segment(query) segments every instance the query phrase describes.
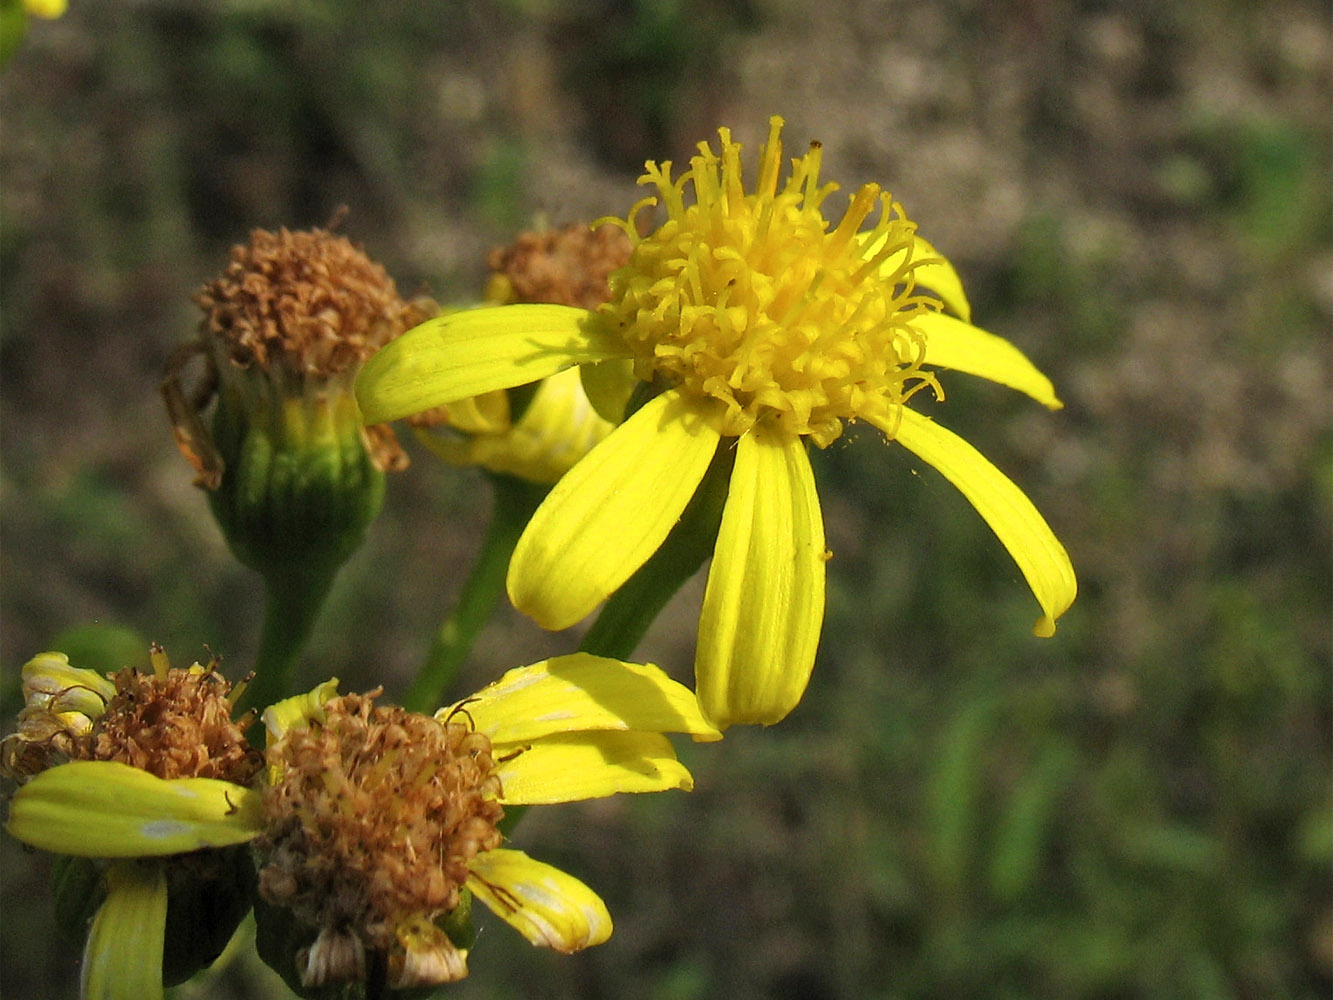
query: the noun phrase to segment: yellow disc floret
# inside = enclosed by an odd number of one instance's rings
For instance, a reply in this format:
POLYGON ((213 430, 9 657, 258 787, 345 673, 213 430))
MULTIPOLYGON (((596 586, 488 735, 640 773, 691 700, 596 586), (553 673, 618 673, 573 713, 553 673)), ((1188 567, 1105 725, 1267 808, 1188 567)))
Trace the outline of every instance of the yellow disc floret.
POLYGON ((762 153, 757 186, 747 195, 742 182, 739 145, 723 127, 720 157, 704 142, 685 173, 673 181, 670 162, 649 163, 641 183, 655 185, 668 218, 650 235, 639 237, 634 223, 638 210, 659 200, 646 198, 620 223, 635 243, 629 265, 612 276, 613 298, 598 311, 624 338, 634 356, 636 377, 724 403, 723 433, 741 436, 762 419, 777 420, 788 433, 806 435, 822 447, 839 437, 844 420, 876 418, 880 426, 893 425, 898 408, 911 393, 935 379, 918 369, 924 354, 924 336, 910 324, 913 316, 938 306, 932 297, 914 294, 913 270, 929 258, 915 257, 915 224, 903 217, 900 207, 872 183, 858 190, 836 228, 821 213, 821 205, 837 184, 819 185, 820 145, 793 161, 789 177, 780 185, 782 120, 774 116, 762 153), (693 186, 694 204, 685 203, 686 184, 693 186), (874 225, 861 229, 878 204, 874 225))

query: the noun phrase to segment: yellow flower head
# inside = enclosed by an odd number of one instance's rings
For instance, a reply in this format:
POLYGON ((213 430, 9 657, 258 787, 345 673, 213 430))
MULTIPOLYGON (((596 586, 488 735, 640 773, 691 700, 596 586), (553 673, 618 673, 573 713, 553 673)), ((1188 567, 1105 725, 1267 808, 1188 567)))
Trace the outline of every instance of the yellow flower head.
POLYGON ((649 164, 645 180, 657 187, 667 220, 646 237, 637 237, 637 210, 659 199, 642 201, 621 225, 635 242, 629 265, 614 277, 614 298, 598 311, 632 351, 636 377, 724 403, 721 433, 739 437, 767 418, 789 434, 807 436, 823 447, 839 436, 845 421, 858 418, 889 424, 904 398, 934 377, 920 372, 926 339, 909 321, 939 300, 914 293, 913 270, 930 259, 915 257, 915 227, 875 184, 860 189, 833 230, 820 207, 837 184, 819 185, 821 147, 814 143, 781 184, 780 120, 773 120, 753 193, 744 191, 739 145, 721 128, 721 157, 705 144, 681 178, 672 181, 671 163, 649 164), (860 228, 877 208, 879 218, 864 232, 860 228), (685 187, 693 188, 694 202, 685 204, 685 187))
POLYGON ((706 716, 717 725, 778 722, 797 704, 809 679, 823 618, 826 551, 820 506, 806 448, 836 440, 848 420, 864 420, 941 472, 963 492, 1016 559, 1043 611, 1033 631, 1047 637, 1074 597, 1077 585, 1068 556, 1030 500, 972 446, 907 404, 923 386, 943 399, 937 369, 955 369, 1018 389, 1051 408, 1061 406, 1048 379, 1010 343, 974 326, 958 274, 875 184, 857 190, 841 217, 826 218, 822 209, 836 185, 819 183, 820 147, 816 144, 782 176, 781 119, 773 118, 752 191, 744 184, 739 145, 722 129, 720 153, 704 143, 682 176, 672 179, 671 165, 650 163, 642 181, 658 190, 618 223, 634 242, 629 264, 611 276, 611 299, 595 310, 522 304, 458 313, 425 323, 377 352, 358 378, 357 395, 367 420, 388 420, 580 366, 590 397, 604 414, 632 401, 625 421, 563 477, 529 523, 511 560, 507 587, 513 604, 549 629, 574 625, 626 582, 665 541, 715 462, 731 468, 695 647, 697 693, 706 716), (638 210, 661 199, 666 219, 645 237, 638 234, 638 210))
POLYGON ((503 844, 497 825, 506 806, 557 803, 631 792, 689 789, 693 783, 664 733, 678 732, 709 741, 721 736, 700 714, 694 695, 655 667, 576 653, 514 670, 478 693, 429 717, 375 704, 375 695, 339 697, 334 680, 265 710, 268 767, 251 787, 206 777, 161 777, 117 760, 81 760, 49 768, 27 781, 15 795, 7 828, 16 838, 45 849, 81 857, 122 859, 107 874, 110 893, 94 925, 84 972, 100 984, 119 984, 116 996, 161 997, 160 961, 167 889, 163 871, 127 859, 166 858, 203 849, 251 842, 260 861, 259 890, 270 906, 287 909, 307 931, 307 943, 292 960, 303 986, 362 980, 378 968, 395 987, 431 985, 465 977, 467 951, 446 934, 447 919, 469 893, 532 941, 567 953, 603 942, 612 925, 602 900, 580 881, 503 844))

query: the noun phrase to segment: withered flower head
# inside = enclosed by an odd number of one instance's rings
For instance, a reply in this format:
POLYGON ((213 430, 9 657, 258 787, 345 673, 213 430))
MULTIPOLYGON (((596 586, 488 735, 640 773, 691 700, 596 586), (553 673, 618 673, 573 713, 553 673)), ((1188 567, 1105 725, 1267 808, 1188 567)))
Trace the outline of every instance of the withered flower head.
POLYGON ((573 224, 558 229, 523 233, 513 245, 492 251, 487 262, 493 274, 486 298, 497 303, 538 303, 570 305, 591 310, 606 302, 611 294, 609 275, 628 263, 632 246, 626 232, 614 226, 604 226, 594 229, 584 224, 573 224))
POLYGON ((384 268, 344 237, 320 229, 293 232, 283 228, 276 233, 255 229, 248 245, 233 246, 226 270, 202 287, 196 298, 205 315, 203 325, 232 363, 244 368, 255 364, 304 376, 331 377, 365 361, 379 346, 424 318, 418 307, 404 301, 384 268))
POLYGON ((319 929, 317 940, 296 959, 305 986, 366 979, 368 952, 387 958, 390 985, 399 987, 452 981, 466 975, 465 955, 433 921, 458 907, 473 858, 500 845, 501 791, 489 738, 473 729, 464 711, 444 720, 374 704, 379 690, 364 696, 346 695, 325 703, 323 722, 289 730, 268 750, 274 780, 264 799, 269 831, 255 843, 261 852, 260 891, 269 902, 288 908, 301 920, 319 929))
POLYGON ((262 767, 262 758, 247 746, 244 732, 253 721, 251 713, 234 720, 231 715, 234 696, 232 685, 216 671, 217 660, 183 669, 172 668, 160 645, 151 649, 152 674, 126 667, 108 679, 92 671, 71 667, 63 653, 46 653, 32 659, 22 670, 27 705, 19 716, 19 730, 0 743, 0 774, 21 782, 50 767, 69 761, 117 761, 165 779, 203 777, 249 785, 262 767))
MULTIPOLYGON (((179 449, 196 471, 196 484, 208 489, 213 512, 238 559, 263 574, 270 587, 297 579, 310 581, 301 600, 309 608, 321 599, 338 568, 357 547, 383 503, 384 472, 404 468, 408 461, 388 425, 365 427, 353 393, 354 380, 364 361, 385 343, 438 310, 429 300, 404 301, 386 271, 345 238, 321 229, 293 232, 282 228, 277 233, 255 230, 248 244, 234 247, 224 271, 203 287, 196 298, 204 313, 199 335, 169 358, 162 390, 179 449), (187 368, 201 362, 202 375, 187 387, 187 368)), ((274 698, 286 692, 285 681, 268 671, 260 680, 274 698)))

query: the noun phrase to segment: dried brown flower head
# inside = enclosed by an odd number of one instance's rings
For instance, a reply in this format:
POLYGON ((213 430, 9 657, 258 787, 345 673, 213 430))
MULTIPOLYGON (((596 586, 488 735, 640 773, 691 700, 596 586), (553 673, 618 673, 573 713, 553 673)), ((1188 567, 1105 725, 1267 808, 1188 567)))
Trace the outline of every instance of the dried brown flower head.
POLYGON ((365 978, 367 951, 387 957, 390 984, 399 987, 449 981, 466 975, 464 956, 432 921, 457 907, 472 858, 499 846, 502 838, 495 825, 503 815, 489 738, 473 730, 463 713, 448 722, 396 708, 375 706, 378 690, 364 696, 346 694, 324 705, 324 721, 290 729, 268 751, 275 779, 264 800, 270 829, 256 844, 261 854, 260 891, 269 902, 291 909, 298 918, 320 930, 315 943, 298 956, 298 967, 306 986, 365 978))
POLYGON ((364 362, 382 344, 425 318, 423 310, 399 297, 395 284, 383 268, 347 239, 320 229, 293 232, 283 228, 276 233, 255 229, 248 245, 233 246, 226 270, 202 288, 196 298, 205 314, 204 329, 225 344, 231 360, 240 367, 281 365, 299 375, 328 377, 364 362))
POLYGON ((164 650, 155 644, 150 650, 151 674, 126 667, 110 678, 70 666, 64 654, 44 653, 24 667, 26 706, 19 716, 19 730, 0 743, 0 774, 21 782, 48 768, 72 760, 97 760, 123 763, 165 779, 203 777, 250 785, 263 765, 262 755, 248 746, 244 732, 254 720, 253 712, 233 720, 234 687, 216 671, 217 660, 183 669, 172 668, 164 650))
POLYGON ((494 275, 487 298, 500 302, 562 304, 593 310, 610 298, 609 275, 628 263, 632 245, 625 231, 615 226, 607 225, 594 229, 581 223, 554 230, 523 233, 513 245, 492 251, 487 262, 494 275))
POLYGON ((84 759, 117 761, 136 767, 165 779, 203 777, 249 785, 263 766, 261 755, 248 746, 244 733, 255 717, 251 714, 232 720, 231 684, 214 670, 215 662, 204 668, 170 669, 163 675, 141 673, 129 667, 111 677, 117 692, 93 727, 84 759))

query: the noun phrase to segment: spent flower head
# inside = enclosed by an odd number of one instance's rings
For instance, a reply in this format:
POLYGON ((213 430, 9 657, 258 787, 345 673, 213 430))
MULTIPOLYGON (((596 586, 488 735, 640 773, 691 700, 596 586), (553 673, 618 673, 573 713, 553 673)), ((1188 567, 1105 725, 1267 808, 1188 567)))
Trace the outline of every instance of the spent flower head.
POLYGON ((5 827, 17 839, 64 856, 60 912, 87 912, 90 917, 82 967, 84 997, 140 999, 162 997, 163 985, 182 981, 215 959, 249 907, 246 883, 252 876, 248 858, 232 849, 252 838, 244 827, 260 818, 260 799, 247 788, 262 773, 263 759, 244 739, 254 714, 231 718, 236 691, 210 664, 172 669, 163 649, 154 646, 149 674, 126 668, 109 677, 71 665, 64 654, 51 652, 34 657, 22 670, 26 704, 19 717, 19 730, 0 743, 0 774, 20 783, 5 827), (178 918, 167 924, 168 901, 178 918))
POLYGON ((655 667, 576 653, 513 670, 475 695, 428 716, 376 703, 378 694, 338 696, 336 679, 270 706, 263 714, 269 742, 264 763, 242 749, 248 786, 214 778, 161 776, 118 759, 78 759, 32 774, 15 795, 7 829, 33 846, 82 858, 117 859, 106 872, 107 895, 89 938, 84 970, 105 997, 159 997, 169 873, 212 849, 248 843, 258 860, 260 954, 300 991, 361 980, 401 988, 450 982, 467 975, 466 911, 475 897, 533 943, 569 953, 602 942, 611 934, 611 920, 600 898, 579 880, 504 845, 498 825, 506 807, 575 801, 617 794, 691 788, 693 782, 664 733, 685 733, 701 741, 721 738, 703 718, 692 693, 655 667))
POLYGON ((657 190, 617 223, 634 244, 628 264, 611 276, 611 300, 595 309, 523 304, 457 313, 426 322, 374 355, 358 380, 358 396, 368 420, 388 420, 581 365, 591 397, 604 413, 632 400, 624 423, 562 479, 528 525, 511 562, 507 585, 514 604, 549 629, 574 625, 629 579, 666 540, 716 458, 732 464, 700 621, 696 661, 697 692, 706 715, 717 724, 778 721, 799 701, 811 671, 823 618, 825 561, 824 523, 806 448, 832 443, 850 420, 867 422, 939 470, 964 493, 1016 559, 1043 611, 1034 631, 1047 636, 1075 596, 1075 577, 1065 550, 1027 497, 972 446, 907 404, 924 388, 943 398, 939 369, 955 369, 1008 385, 1055 409, 1060 405, 1050 382, 1011 343, 974 326, 958 274, 876 184, 859 188, 840 217, 824 215, 833 184, 821 183, 818 143, 783 170, 780 118, 773 118, 753 185, 744 184, 739 144, 722 128, 719 151, 701 143, 687 170, 673 178, 671 163, 649 163, 642 181, 657 190), (660 202, 666 218, 644 236, 636 223, 641 208, 660 202))

